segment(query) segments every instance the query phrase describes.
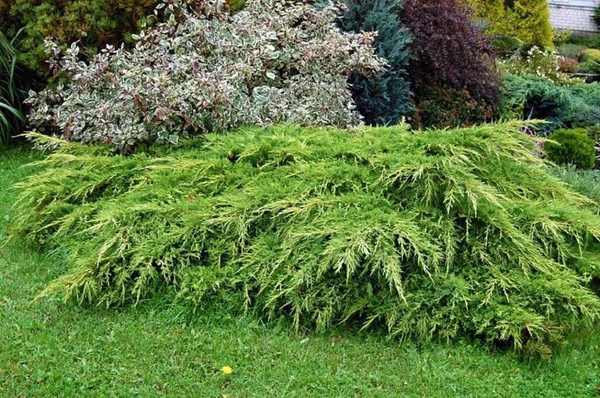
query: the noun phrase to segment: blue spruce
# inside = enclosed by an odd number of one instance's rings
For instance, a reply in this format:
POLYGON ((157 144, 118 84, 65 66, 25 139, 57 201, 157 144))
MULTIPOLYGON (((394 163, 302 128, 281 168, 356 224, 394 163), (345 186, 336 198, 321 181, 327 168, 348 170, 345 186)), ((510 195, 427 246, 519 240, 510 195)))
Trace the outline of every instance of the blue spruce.
POLYGON ((369 79, 356 75, 349 76, 353 95, 358 110, 364 117, 366 123, 372 125, 397 124, 403 116, 411 115, 413 107, 410 101, 410 88, 407 71, 411 55, 410 51, 411 37, 409 31, 401 27, 398 18, 401 3, 396 0, 343 0, 349 10, 343 14, 338 24, 342 30, 350 32, 371 31, 378 31, 378 36, 375 43, 377 54, 388 61, 390 67, 377 78, 369 79))

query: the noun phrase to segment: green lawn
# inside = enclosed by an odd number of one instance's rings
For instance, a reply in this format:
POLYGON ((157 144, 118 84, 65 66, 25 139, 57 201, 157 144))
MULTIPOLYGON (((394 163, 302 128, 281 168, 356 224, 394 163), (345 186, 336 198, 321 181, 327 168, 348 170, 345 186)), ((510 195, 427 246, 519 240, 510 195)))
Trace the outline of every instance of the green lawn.
MULTIPOLYGON (((568 339, 549 362, 520 358, 514 353, 491 352, 480 344, 465 342, 419 346, 411 342, 403 343, 372 334, 340 331, 324 335, 309 334, 297 336, 285 325, 265 325, 253 317, 234 317, 217 310, 191 317, 164 298, 119 311, 82 308, 49 300, 32 301, 45 285, 61 273, 64 266, 59 252, 44 256, 13 241, 0 250, 0 397, 101 397, 105 396, 242 397, 348 397, 353 396, 376 397, 487 397, 572 397, 599 396, 596 385, 600 384, 600 336, 574 336, 568 339), (228 378, 219 371, 225 364, 234 368, 234 374, 228 378)), ((39 156, 20 149, 0 152, 0 244, 5 240, 4 231, 16 195, 8 188, 27 173, 20 166, 39 156)))

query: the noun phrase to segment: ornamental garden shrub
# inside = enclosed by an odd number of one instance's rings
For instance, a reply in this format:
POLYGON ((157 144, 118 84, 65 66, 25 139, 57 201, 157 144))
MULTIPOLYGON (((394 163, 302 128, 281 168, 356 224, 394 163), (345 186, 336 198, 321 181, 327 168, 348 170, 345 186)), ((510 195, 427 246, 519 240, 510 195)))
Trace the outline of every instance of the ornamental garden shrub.
POLYGON ((414 103, 415 112, 411 115, 414 127, 468 125, 492 119, 495 115, 495 106, 499 98, 498 91, 499 79, 494 67, 494 50, 479 29, 470 19, 469 10, 458 0, 431 1, 411 0, 399 3, 393 0, 377 1, 364 1, 346 0, 348 9, 339 21, 340 28, 347 31, 377 31, 376 47, 380 56, 388 61, 388 69, 376 79, 351 78, 354 98, 367 123, 375 125, 397 123, 402 116, 410 115, 414 103), (410 97, 408 81, 413 95, 410 97))
POLYGON ((550 141, 547 141, 544 145, 545 152, 550 160, 556 164, 565 165, 573 165, 581 169, 590 169, 594 167, 596 160, 596 155, 595 142, 588 135, 588 130, 581 128, 576 129, 559 129, 549 136, 550 141))
POLYGON ((600 50, 596 49, 587 48, 581 52, 579 57, 581 62, 578 68, 578 72, 589 73, 600 73, 600 50))
POLYGON ((588 49, 583 50, 580 55, 581 61, 585 62, 587 61, 600 62, 600 50, 588 48, 588 49))
POLYGON ((475 10, 475 14, 480 18, 488 22, 489 26, 487 32, 493 35, 498 34, 517 38, 529 44, 534 44, 545 47, 552 47, 554 35, 550 21, 550 14, 548 0, 513 0, 509 1, 501 0, 466 0, 475 10))
POLYGON ((563 45, 565 45, 571 38, 573 34, 572 30, 559 28, 553 28, 553 45, 556 47, 563 45))
POLYGON ((562 57, 558 57, 557 59, 558 67, 558 71, 562 73, 566 73, 568 74, 577 72, 579 67, 579 63, 576 59, 572 58, 562 57))
POLYGON ((500 66, 503 72, 518 75, 533 75, 548 79, 560 85, 568 85, 582 82, 582 80, 570 77, 567 73, 561 71, 561 62, 564 62, 565 58, 551 51, 545 51, 535 45, 527 49, 523 49, 521 53, 516 53, 508 59, 500 61, 500 66))
POLYGON ((362 31, 377 31, 377 37, 374 43, 377 55, 387 60, 388 66, 377 78, 368 79, 354 72, 349 79, 352 89, 352 94, 358 110, 364 117, 366 123, 374 125, 397 124, 403 116, 409 116, 413 110, 410 99, 410 90, 407 70, 409 65, 411 36, 407 29, 400 26, 399 13, 402 3, 396 0, 344 0, 347 9, 337 23, 342 30, 358 33, 362 31))
POLYGON ((0 30, 14 36, 19 29, 24 28, 23 39, 20 43, 21 61, 27 66, 43 74, 47 72, 44 38, 50 37, 62 46, 77 41, 87 54, 92 54, 107 44, 118 44, 131 41, 131 34, 153 24, 155 20, 152 16, 153 8, 161 1, 155 0, 0 0, 0 30))
POLYGON ((583 51, 587 50, 587 47, 582 45, 566 43, 557 47, 557 51, 559 55, 570 58, 579 59, 583 51))
POLYGON ((12 238, 27 240, 49 251, 58 245, 69 254, 64 274, 44 292, 94 305, 109 306, 127 305, 169 289, 177 292, 179 298, 201 312, 209 302, 222 301, 233 308, 252 310, 268 319, 292 318, 296 326, 321 329, 340 324, 387 328, 391 336, 451 340, 467 336, 508 344, 517 349, 543 351, 569 330, 595 325, 600 315, 600 299, 594 287, 600 276, 600 219, 595 202, 573 192, 546 171, 543 161, 534 151, 536 141, 521 132, 521 123, 508 123, 457 130, 410 131, 406 125, 386 128, 365 128, 355 131, 300 127, 244 128, 228 134, 210 134, 172 149, 163 146, 155 156, 151 150, 127 156, 113 156, 107 148, 37 136, 58 145, 58 149, 36 165, 38 170, 16 187, 20 193, 13 221, 12 238))
POLYGON ((495 69, 493 48, 480 30, 471 22, 469 13, 459 0, 406 0, 401 22, 410 30, 413 37, 412 48, 413 55, 409 70, 416 109, 414 125, 429 126, 445 126, 449 120, 454 125, 461 125, 479 123, 493 118, 499 97, 499 77, 495 69))
POLYGON ((497 54, 501 58, 509 58, 514 55, 520 52, 521 48, 525 46, 524 42, 516 38, 510 36, 500 35, 495 35, 490 38, 490 41, 494 48, 497 54))
POLYGON ((513 35, 528 43, 541 45, 547 47, 553 47, 553 33, 550 21, 550 17, 549 4, 547 0, 517 0, 506 2, 510 5, 505 6, 505 12, 503 17, 505 20, 499 29, 510 29, 513 35))
POLYGON ((577 66, 577 72, 581 73, 585 73, 596 74, 600 73, 600 63, 596 62, 597 61, 587 60, 589 61, 584 61, 579 63, 577 66))
POLYGON ((544 77, 532 75, 524 75, 520 76, 507 73, 504 78, 502 101, 500 108, 500 115, 507 120, 512 118, 545 120, 549 123, 537 126, 538 133, 546 134, 560 128, 572 128, 593 126, 600 123, 600 84, 596 83, 587 84, 579 83, 568 86, 559 85, 544 77))
POLYGON ((600 35, 585 36, 579 35, 573 35, 568 39, 567 44, 578 45, 588 48, 600 49, 600 35))
MULTIPOLYGON (((0 0, 0 30, 11 37, 23 28, 22 39, 18 44, 19 60, 22 65, 44 78, 49 78, 44 40, 49 37, 62 48, 66 49, 71 43, 77 41, 84 54, 91 57, 108 44, 117 46, 124 42, 128 46, 134 43, 133 35, 156 24, 161 19, 161 15, 153 13, 157 5, 164 0, 0 0)), ((245 5, 245 0, 227 0, 226 3, 230 12, 237 12, 245 5)))
POLYGON ((374 77, 384 70, 385 61, 374 54, 373 42, 374 33, 340 32, 335 25, 339 10, 333 6, 318 7, 279 0, 256 0, 248 2, 244 9, 232 15, 223 1, 173 2, 166 7, 166 22, 135 36, 135 46, 131 50, 107 47, 87 63, 79 61, 79 46, 73 45, 63 55, 56 44, 48 43, 53 55, 51 68, 69 76, 71 80, 64 85, 32 94, 29 100, 32 110, 29 120, 38 131, 58 135, 70 140, 107 143, 121 151, 128 152, 140 143, 176 143, 180 137, 206 132, 225 131, 244 124, 269 125, 285 122, 306 125, 335 125, 345 127, 360 124, 361 118, 354 105, 348 83, 348 76, 357 73, 374 77))
POLYGON ((460 90, 443 86, 432 85, 434 86, 423 87, 418 94, 418 109, 414 117, 413 125, 424 127, 432 126, 441 127, 450 127, 458 125, 474 125, 486 120, 490 120, 495 117, 495 109, 475 99, 469 91, 465 89, 460 90))

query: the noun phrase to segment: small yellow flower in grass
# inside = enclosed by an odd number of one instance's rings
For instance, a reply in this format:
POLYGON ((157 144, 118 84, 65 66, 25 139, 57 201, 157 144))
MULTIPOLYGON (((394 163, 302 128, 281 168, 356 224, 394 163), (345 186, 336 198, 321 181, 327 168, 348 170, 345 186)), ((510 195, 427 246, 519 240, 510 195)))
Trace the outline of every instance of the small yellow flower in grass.
POLYGON ((221 370, 223 374, 227 375, 231 375, 233 373, 233 369, 229 366, 223 366, 221 370))

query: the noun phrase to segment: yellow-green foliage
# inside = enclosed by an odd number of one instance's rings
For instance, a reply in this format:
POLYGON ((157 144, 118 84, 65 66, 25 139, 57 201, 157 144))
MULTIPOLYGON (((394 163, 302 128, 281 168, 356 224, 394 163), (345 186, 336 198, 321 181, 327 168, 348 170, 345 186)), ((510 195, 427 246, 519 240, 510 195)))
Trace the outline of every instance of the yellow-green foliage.
POLYGON ((600 50, 596 49, 585 49, 580 53, 579 57, 581 60, 577 68, 577 72, 590 73, 596 73, 600 72, 600 50))
POLYGON ((509 2, 502 0, 465 0, 471 4, 480 18, 486 21, 490 24, 488 32, 491 34, 498 34, 515 37, 529 44, 535 44, 549 47, 553 47, 553 31, 550 22, 550 14, 548 0, 516 0, 509 2))
POLYGON ((553 44, 556 46, 560 46, 565 44, 569 41, 572 36, 573 32, 571 30, 567 29, 554 29, 553 27, 553 44))
POLYGON ((19 46, 22 63, 37 71, 43 72, 47 69, 46 60, 48 56, 45 51, 44 39, 49 36, 59 45, 68 45, 75 41, 80 41, 81 46, 88 52, 92 54, 107 44, 119 45, 125 41, 129 41, 131 34, 155 22, 151 12, 161 2, 158 0, 0 0, 0 30, 13 35, 22 27, 24 32, 20 35, 19 46))
POLYGON ((465 0, 468 5, 473 9, 475 16, 491 23, 495 23, 499 21, 504 14, 505 4, 505 0, 465 0))
POLYGON ((590 61, 595 62, 600 62, 600 50, 596 49, 588 49, 590 48, 583 50, 580 55, 581 61, 584 62, 590 61))
POLYGON ((227 5, 231 11, 235 13, 243 9, 246 3, 246 0, 226 0, 227 5))
POLYGON ((270 318, 291 317, 297 326, 323 328, 344 323, 386 327, 392 335, 404 337, 453 339, 468 335, 536 350, 573 328, 594 325, 600 315, 600 299, 593 287, 600 276, 599 254, 600 224, 596 203, 573 192, 548 173, 535 151, 535 141, 521 132, 521 124, 511 123, 457 130, 410 131, 404 126, 353 131, 297 127, 247 128, 230 134, 210 135, 176 150, 156 148, 154 154, 141 153, 128 157, 111 155, 106 148, 64 142, 59 150, 36 165, 40 170, 17 186, 21 200, 16 204, 13 239, 28 239, 47 248, 57 246, 71 254, 64 274, 48 290, 87 303, 107 306, 129 304, 169 287, 179 292, 179 297, 201 311, 208 300, 222 300, 239 308, 252 308, 270 318))
POLYGON ((596 158, 595 142, 588 135, 588 130, 581 128, 576 129, 559 129, 549 136, 551 141, 546 142, 544 148, 547 155, 550 160, 558 164, 567 165, 573 165, 581 169, 590 169, 594 166, 596 158))

